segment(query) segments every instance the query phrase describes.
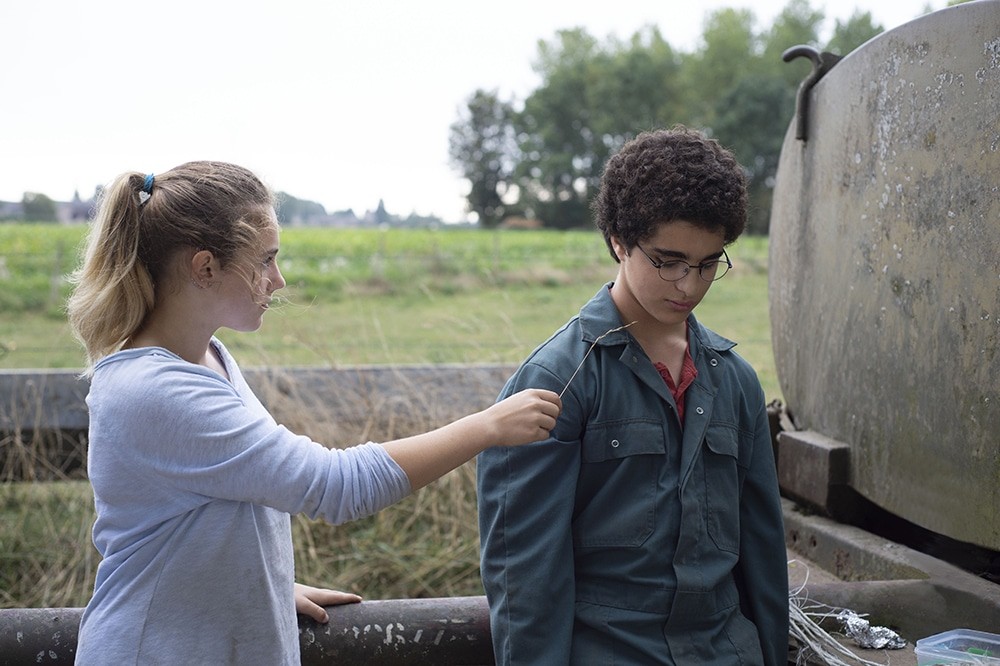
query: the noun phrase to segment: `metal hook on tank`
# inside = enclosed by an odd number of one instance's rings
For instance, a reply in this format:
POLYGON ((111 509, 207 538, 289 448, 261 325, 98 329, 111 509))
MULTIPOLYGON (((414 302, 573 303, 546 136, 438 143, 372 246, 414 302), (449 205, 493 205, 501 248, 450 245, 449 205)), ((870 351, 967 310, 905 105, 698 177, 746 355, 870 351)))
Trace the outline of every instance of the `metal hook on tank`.
POLYGON ((813 86, 844 57, 830 52, 820 52, 811 46, 799 45, 790 48, 783 52, 782 57, 783 61, 788 62, 798 57, 804 56, 809 58, 813 64, 812 72, 803 80, 798 89, 796 117, 797 118, 796 139, 807 142, 808 130, 809 94, 813 86))

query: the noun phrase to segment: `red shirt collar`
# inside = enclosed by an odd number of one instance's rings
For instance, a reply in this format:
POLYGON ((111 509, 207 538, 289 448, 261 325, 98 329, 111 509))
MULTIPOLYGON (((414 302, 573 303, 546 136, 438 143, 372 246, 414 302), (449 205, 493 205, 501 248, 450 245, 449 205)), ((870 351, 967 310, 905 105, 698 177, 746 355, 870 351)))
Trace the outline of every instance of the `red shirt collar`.
POLYGON ((669 371, 665 365, 659 362, 654 364, 659 373, 666 383, 676 403, 679 421, 683 424, 685 400, 685 394, 688 387, 693 383, 697 376, 697 370, 690 352, 690 344, 686 349, 679 382, 675 382, 669 371))

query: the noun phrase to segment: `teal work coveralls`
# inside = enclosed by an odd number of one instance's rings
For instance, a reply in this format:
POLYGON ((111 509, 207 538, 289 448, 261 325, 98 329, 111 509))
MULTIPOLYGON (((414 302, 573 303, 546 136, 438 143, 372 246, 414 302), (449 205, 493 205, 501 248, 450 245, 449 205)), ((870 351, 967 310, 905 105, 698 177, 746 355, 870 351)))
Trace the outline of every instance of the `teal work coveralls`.
POLYGON ((765 665, 787 664, 788 604, 787 558, 775 465, 763 392, 753 369, 731 349, 735 345, 689 318, 689 347, 699 375, 685 395, 685 424, 678 422, 675 402, 663 378, 627 329, 606 335, 587 353, 599 336, 624 324, 611 298, 608 285, 526 360, 505 385, 501 398, 529 386, 561 392, 580 362, 587 358, 563 396, 563 410, 549 439, 522 447, 487 449, 477 460, 482 577, 489 603, 496 664, 765 665))

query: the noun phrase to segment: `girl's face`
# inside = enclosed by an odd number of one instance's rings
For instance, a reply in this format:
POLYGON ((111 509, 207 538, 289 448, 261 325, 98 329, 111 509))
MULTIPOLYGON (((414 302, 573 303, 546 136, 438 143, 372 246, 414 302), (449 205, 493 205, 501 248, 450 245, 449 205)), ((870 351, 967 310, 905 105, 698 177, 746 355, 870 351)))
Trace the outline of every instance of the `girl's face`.
POLYGON ((643 322, 648 326, 669 329, 682 327, 687 317, 706 295, 711 283, 701 278, 697 268, 693 268, 679 280, 669 281, 662 279, 654 263, 681 260, 694 267, 723 257, 724 233, 704 230, 683 220, 660 224, 653 235, 641 242, 638 247, 626 248, 615 237, 611 241, 620 262, 619 271, 612 292, 616 303, 625 319, 643 322))
POLYGON ((277 263, 279 245, 277 220, 261 231, 258 246, 250 250, 247 256, 221 271, 220 286, 220 306, 222 310, 222 325, 237 331, 255 331, 261 326, 263 316, 269 307, 273 293, 286 285, 277 263))

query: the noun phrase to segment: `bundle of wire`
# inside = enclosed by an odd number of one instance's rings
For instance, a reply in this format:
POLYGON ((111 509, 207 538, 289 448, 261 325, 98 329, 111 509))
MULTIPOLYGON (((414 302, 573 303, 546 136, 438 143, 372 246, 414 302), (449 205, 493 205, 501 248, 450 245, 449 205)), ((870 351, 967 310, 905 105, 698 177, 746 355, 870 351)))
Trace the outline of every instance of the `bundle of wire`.
MULTIPOLYGON (((865 636, 852 635, 852 632, 864 632, 866 636, 871 634, 871 629, 866 621, 860 621, 862 616, 850 610, 834 607, 810 600, 805 592, 808 579, 808 568, 805 582, 789 594, 789 633, 799 646, 796 662, 796 666, 819 662, 828 666, 885 666, 889 663, 888 656, 886 662, 872 661, 859 655, 820 625, 824 620, 835 619, 840 621, 848 631, 848 635, 857 641, 865 636)), ((879 643, 862 642, 863 647, 898 649, 904 647, 906 642, 893 632, 882 627, 875 627, 875 632, 880 638, 879 643)))

